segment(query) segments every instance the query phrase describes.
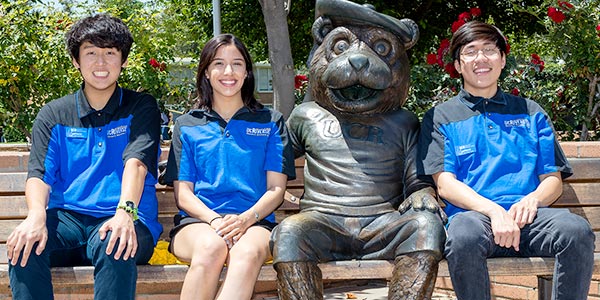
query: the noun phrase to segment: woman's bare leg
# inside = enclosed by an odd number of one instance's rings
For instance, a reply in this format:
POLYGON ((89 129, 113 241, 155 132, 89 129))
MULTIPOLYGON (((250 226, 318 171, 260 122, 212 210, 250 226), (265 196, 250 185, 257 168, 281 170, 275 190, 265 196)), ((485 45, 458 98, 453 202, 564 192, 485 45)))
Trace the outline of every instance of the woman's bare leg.
POLYGON ((271 255, 269 247, 270 231, 260 226, 254 226, 249 228, 236 244, 230 249, 229 254, 226 277, 218 294, 216 299, 220 300, 241 299, 239 300, 251 299, 256 281, 261 268, 264 263, 271 255))
POLYGON ((190 266, 185 277, 181 293, 180 299, 185 300, 190 299, 213 300, 217 293, 217 289, 219 282, 219 277, 228 254, 228 249, 224 240, 215 233, 214 229, 205 223, 198 223, 189 225, 180 230, 174 237, 172 241, 172 248, 175 255, 179 260, 190 262, 190 266))

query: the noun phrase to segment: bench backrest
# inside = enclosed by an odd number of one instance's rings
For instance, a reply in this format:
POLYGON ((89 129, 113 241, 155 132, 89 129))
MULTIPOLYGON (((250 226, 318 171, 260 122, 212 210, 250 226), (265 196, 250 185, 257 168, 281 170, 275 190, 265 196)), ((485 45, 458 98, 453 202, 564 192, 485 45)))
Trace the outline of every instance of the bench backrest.
MULTIPOLYGON (((576 174, 565 180, 563 187, 563 195, 551 206, 568 208, 573 212, 586 218, 590 223, 596 235, 596 252, 600 252, 600 158, 570 158, 569 160, 576 174)), ((0 264, 7 264, 6 249, 6 241, 8 236, 12 231, 27 215, 27 208, 24 196, 26 173, 22 172, 0 173, 0 264)), ((299 209, 299 200, 303 192, 303 175, 304 159, 296 159, 296 166, 297 179, 288 182, 288 190, 285 201, 276 212, 278 221, 290 214, 296 213, 299 209)), ((168 239, 168 233, 173 225, 173 217, 178 211, 173 195, 173 188, 157 185, 157 195, 159 203, 159 220, 163 225, 163 233, 161 239, 168 239)))

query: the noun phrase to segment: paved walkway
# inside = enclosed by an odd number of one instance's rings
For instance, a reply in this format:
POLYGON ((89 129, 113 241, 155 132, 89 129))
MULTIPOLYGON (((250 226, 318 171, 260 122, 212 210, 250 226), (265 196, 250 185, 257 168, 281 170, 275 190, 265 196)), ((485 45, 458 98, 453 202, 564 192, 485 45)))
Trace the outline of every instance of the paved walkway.
MULTIPOLYGON (((324 292, 324 300, 345 300, 349 299, 366 300, 387 300, 388 289, 386 283, 374 281, 376 282, 369 283, 365 285, 357 285, 341 286, 329 288, 326 288, 324 292)), ((277 295, 262 295, 264 296, 255 297, 254 300, 278 300, 277 295)), ((431 300, 453 300, 452 298, 442 295, 434 294, 431 300)))

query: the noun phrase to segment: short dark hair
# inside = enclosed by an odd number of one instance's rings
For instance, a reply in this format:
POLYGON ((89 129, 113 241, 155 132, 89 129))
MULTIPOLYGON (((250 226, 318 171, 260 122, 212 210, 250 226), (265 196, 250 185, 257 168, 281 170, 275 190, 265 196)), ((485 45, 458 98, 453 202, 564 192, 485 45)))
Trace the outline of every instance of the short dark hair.
POLYGON ((196 78, 197 98, 193 108, 199 108, 211 110, 213 102, 213 90, 209 80, 205 75, 206 71, 216 55, 217 51, 221 46, 230 45, 234 45, 242 55, 245 62, 247 75, 243 83, 241 90, 242 100, 245 106, 252 110, 258 109, 264 106, 258 102, 254 96, 255 85, 253 71, 253 65, 251 57, 247 48, 238 38, 231 34, 221 34, 214 37, 207 42, 203 48, 200 57, 197 70, 196 78))
POLYGON ((116 48, 122 53, 122 64, 126 61, 133 43, 133 38, 128 28, 121 19, 105 14, 97 14, 82 19, 76 22, 68 31, 65 38, 68 50, 72 58, 79 62, 79 52, 81 44, 85 42, 89 42, 98 47, 103 48, 116 48))
POLYGON ((484 40, 492 42, 496 45, 502 54, 506 56, 507 48, 507 42, 501 31, 496 27, 492 25, 478 21, 470 21, 461 26, 453 35, 451 41, 450 51, 453 60, 459 60, 461 48, 467 44, 477 40, 484 40))

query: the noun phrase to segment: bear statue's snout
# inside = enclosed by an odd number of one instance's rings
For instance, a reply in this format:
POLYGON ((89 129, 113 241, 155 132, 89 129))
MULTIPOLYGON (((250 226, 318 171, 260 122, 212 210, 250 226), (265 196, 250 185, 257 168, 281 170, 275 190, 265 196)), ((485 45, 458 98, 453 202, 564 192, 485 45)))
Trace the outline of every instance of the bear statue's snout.
POLYGON ((354 70, 358 72, 365 68, 367 68, 369 64, 369 60, 367 56, 363 55, 364 54, 356 53, 358 54, 353 54, 348 57, 348 60, 350 64, 354 69, 354 70))

